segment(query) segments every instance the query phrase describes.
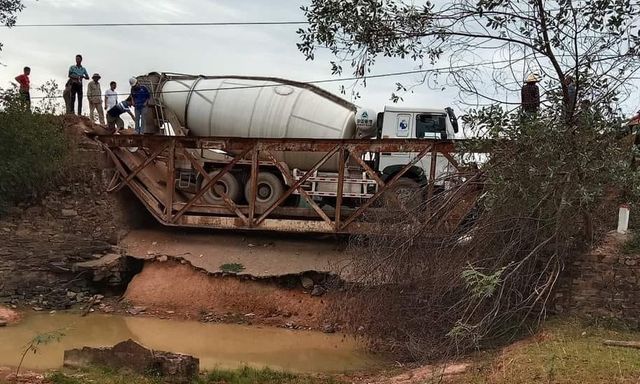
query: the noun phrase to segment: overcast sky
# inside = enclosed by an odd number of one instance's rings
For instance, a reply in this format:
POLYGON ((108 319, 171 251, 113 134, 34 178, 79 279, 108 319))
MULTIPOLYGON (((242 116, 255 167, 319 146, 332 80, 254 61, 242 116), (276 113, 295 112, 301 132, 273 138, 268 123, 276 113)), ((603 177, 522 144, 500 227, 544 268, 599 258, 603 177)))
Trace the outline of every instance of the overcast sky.
MULTIPOLYGON (((56 79, 61 86, 65 83, 69 66, 74 63, 75 54, 80 53, 85 57, 83 64, 91 74, 100 72, 103 92, 111 79, 118 82, 120 92, 127 92, 129 77, 154 71, 158 71, 214 75, 256 75, 281 77, 302 81, 311 81, 331 78, 328 52, 319 52, 315 61, 307 61, 297 49, 298 36, 295 32, 299 26, 229 26, 181 27, 160 26, 156 27, 88 28, 13 28, 2 32, 0 38, 4 46, 0 56, 0 87, 6 87, 26 64, 32 68, 31 82, 35 88, 50 79, 56 79)), ((299 7, 306 2, 297 0, 244 0, 182 0, 178 1, 156 0, 131 0, 124 2, 89 0, 25 0, 26 9, 19 15, 18 24, 57 23, 213 22, 280 21, 304 21, 304 16, 299 7)), ((357 104, 378 110, 391 103, 389 99, 397 81, 409 82, 418 80, 418 75, 370 80, 366 88, 361 89, 357 104)), ((457 93, 453 90, 446 92, 431 90, 425 87, 405 97, 404 106, 444 107, 452 105, 457 93)), ((402 61, 382 63, 374 69, 377 74, 416 69, 418 64, 402 61)), ((330 83, 321 86, 334 93, 339 93, 339 83, 330 83)), ((350 76, 348 67, 344 76, 350 76)))
MULTIPOLYGON (((216 75, 256 75, 281 77, 302 81, 310 81, 332 78, 328 61, 332 58, 327 51, 320 51, 315 61, 306 61, 296 47, 298 26, 159 26, 155 27, 20 28, 3 29, 0 40, 5 45, 0 55, 0 87, 6 87, 26 64, 32 68, 32 83, 35 88, 50 79, 55 79, 62 86, 66 80, 68 68, 73 64, 75 54, 80 53, 84 55, 84 64, 90 74, 97 72, 101 74, 103 92, 111 80, 118 81, 120 93, 128 91, 128 77, 155 71, 216 75)), ((89 0, 23 0, 27 8, 18 16, 18 24, 63 23, 212 22, 283 21, 304 21, 304 16, 299 7, 308 1, 302 0, 173 0, 129 0, 124 2, 89 0)), ((392 104, 389 97, 397 82, 410 83, 419 80, 419 75, 368 80, 367 88, 360 89, 361 99, 354 101, 359 105, 381 111, 385 105, 392 104)), ((405 96, 403 104, 409 107, 437 107, 456 106, 457 89, 434 90, 424 86, 405 96)), ((374 69, 375 74, 417 69, 417 64, 407 60, 381 61, 374 69)), ((640 93, 629 100, 629 111, 640 105, 640 93)), ((338 83, 321 85, 331 92, 338 93, 338 83)), ((350 76, 348 67, 344 76, 350 76)))

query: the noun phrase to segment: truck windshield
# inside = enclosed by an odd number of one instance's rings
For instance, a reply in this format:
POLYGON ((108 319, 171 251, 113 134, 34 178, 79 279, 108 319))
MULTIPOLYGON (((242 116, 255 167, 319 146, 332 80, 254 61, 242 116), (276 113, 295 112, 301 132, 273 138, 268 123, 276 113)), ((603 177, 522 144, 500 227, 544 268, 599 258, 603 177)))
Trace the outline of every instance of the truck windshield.
POLYGON ((446 114, 418 114, 416 117, 416 138, 439 139, 447 139, 446 122, 446 114))

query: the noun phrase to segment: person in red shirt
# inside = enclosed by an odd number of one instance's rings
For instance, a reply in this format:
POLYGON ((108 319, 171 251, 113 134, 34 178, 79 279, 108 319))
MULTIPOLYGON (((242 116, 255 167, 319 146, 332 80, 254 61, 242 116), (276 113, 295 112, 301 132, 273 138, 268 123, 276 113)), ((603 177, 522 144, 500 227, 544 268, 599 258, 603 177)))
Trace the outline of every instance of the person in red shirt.
POLYGON ((29 76, 31 71, 30 67, 26 66, 23 70, 23 74, 16 77, 15 78, 19 85, 19 93, 21 97, 24 101, 28 110, 30 110, 31 105, 30 94, 30 81, 29 76))

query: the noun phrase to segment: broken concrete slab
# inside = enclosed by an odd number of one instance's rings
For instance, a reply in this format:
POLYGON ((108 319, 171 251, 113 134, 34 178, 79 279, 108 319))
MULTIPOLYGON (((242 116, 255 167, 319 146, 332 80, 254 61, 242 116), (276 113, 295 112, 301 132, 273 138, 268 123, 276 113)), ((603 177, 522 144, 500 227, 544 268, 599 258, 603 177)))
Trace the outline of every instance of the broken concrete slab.
POLYGON ((93 275, 93 282, 105 282, 110 285, 117 286, 121 284, 123 276, 128 272, 128 266, 126 256, 113 253, 109 253, 98 259, 95 259, 83 262, 79 262, 72 265, 72 269, 74 272, 85 271, 90 271, 93 275))
POLYGON ((84 269, 109 268, 118 264, 124 256, 117 254, 107 254, 98 259, 80 262, 73 264, 73 271, 80 271, 84 269))
POLYGON ((125 248, 128 256, 143 260, 166 260, 163 256, 180 261, 186 261, 196 268, 212 273, 223 273, 219 266, 233 264, 241 265, 244 269, 235 274, 259 277, 271 277, 300 274, 311 271, 322 273, 340 274, 343 279, 348 280, 347 256, 344 250, 344 241, 334 238, 278 234, 265 235, 250 233, 239 234, 215 232, 206 233, 175 228, 156 229, 134 230, 126 235, 120 245, 125 248))
POLYGON ((63 366, 71 368, 86 368, 94 366, 103 367, 118 370, 127 370, 142 374, 153 374, 163 377, 166 381, 176 383, 190 383, 199 373, 199 359, 192 356, 168 352, 151 350, 130 339, 109 348, 95 348, 85 347, 81 349, 64 350, 63 366))

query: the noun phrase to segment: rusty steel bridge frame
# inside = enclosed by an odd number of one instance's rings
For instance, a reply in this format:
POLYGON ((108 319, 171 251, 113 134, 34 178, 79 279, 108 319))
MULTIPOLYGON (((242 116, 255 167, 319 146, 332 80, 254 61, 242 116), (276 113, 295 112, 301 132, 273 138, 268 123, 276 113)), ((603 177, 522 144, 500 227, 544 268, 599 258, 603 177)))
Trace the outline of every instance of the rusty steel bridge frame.
POLYGON ((426 188, 427 200, 435 194, 436 166, 438 154, 443 155, 458 172, 461 168, 452 155, 455 151, 453 141, 391 139, 369 140, 302 139, 264 139, 220 137, 149 136, 141 135, 102 135, 95 138, 102 144, 115 166, 120 182, 109 190, 116 191, 125 186, 130 189, 160 223, 169 226, 177 226, 296 232, 342 233, 348 234, 368 232, 368 223, 362 220, 368 210, 382 209, 371 206, 395 185, 399 179, 424 157, 431 156, 430 169, 426 188), (216 191, 223 199, 222 204, 215 205, 207 203, 202 199, 204 194, 240 162, 250 169, 250 196, 247 206, 240 206, 221 191, 216 191), (301 186, 333 156, 338 156, 337 197, 335 207, 329 211, 324 211, 301 186), (343 200, 345 178, 345 166, 349 155, 377 185, 376 193, 357 208, 346 207, 343 200), (277 168, 287 180, 284 194, 266 209, 256 210, 256 200, 259 169, 266 165, 277 168), (363 153, 402 152, 415 154, 393 177, 385 181, 362 159, 363 153), (274 152, 318 152, 323 156, 296 180, 287 166, 275 159, 274 152), (178 158, 186 160, 203 179, 193 196, 186 196, 175 188, 176 176, 176 162, 178 158), (218 173, 212 176, 207 173, 201 161, 193 154, 194 150, 218 150, 229 154, 232 158, 218 173), (305 199, 310 208, 288 207, 282 205, 295 191, 305 199))

